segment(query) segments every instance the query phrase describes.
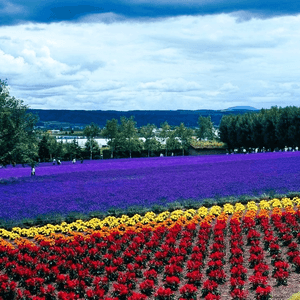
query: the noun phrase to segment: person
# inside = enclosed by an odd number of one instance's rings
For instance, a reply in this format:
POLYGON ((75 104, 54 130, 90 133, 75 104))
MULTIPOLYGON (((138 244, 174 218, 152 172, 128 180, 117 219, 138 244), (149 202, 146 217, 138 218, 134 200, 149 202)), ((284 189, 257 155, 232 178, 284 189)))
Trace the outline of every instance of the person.
POLYGON ((160 157, 163 157, 164 156, 161 152, 160 155, 160 157))
POLYGON ((58 159, 57 164, 60 165, 61 163, 60 159, 58 159))
POLYGON ((54 157, 53 161, 53 165, 57 164, 56 163, 56 159, 54 157))
POLYGON ((76 159, 74 158, 72 162, 74 165, 76 163, 76 159))
POLYGON ((83 158, 81 158, 81 163, 83 163, 83 158))
POLYGON ((31 174, 31 176, 35 176, 35 167, 32 167, 31 174))
POLYGON ((172 151, 171 156, 174 156, 174 153, 172 151))

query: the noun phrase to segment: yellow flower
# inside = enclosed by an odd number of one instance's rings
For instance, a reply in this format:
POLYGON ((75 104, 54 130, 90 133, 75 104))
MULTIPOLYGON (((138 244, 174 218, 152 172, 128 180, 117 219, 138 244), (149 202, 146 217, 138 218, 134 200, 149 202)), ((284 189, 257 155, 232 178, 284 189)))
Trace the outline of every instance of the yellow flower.
POLYGON ((251 201, 247 203, 247 209, 250 210, 258 210, 256 203, 253 201, 251 201))
POLYGON ((272 205, 274 209, 276 207, 282 208, 282 205, 280 200, 278 199, 273 199, 272 205))
POLYGON ((208 213, 208 209, 205 207, 203 206, 199 208, 198 211, 198 215, 201 217, 205 217, 208 213))
POLYGON ((244 211, 245 210, 245 206, 244 205, 240 203, 236 203, 235 206, 235 212, 244 211))
POLYGON ((292 200, 288 198, 283 198, 281 201, 282 205, 286 208, 287 207, 293 207, 294 205, 292 200))
POLYGON ((224 213, 229 214, 233 214, 234 212, 234 206, 228 203, 223 205, 223 209, 224 213))
POLYGON ((271 206, 270 208, 270 203, 269 202, 265 200, 261 200, 259 204, 260 208, 261 209, 270 210, 271 206))
POLYGON ((216 205, 212 206, 209 212, 209 215, 220 215, 222 210, 223 209, 219 206, 216 205))

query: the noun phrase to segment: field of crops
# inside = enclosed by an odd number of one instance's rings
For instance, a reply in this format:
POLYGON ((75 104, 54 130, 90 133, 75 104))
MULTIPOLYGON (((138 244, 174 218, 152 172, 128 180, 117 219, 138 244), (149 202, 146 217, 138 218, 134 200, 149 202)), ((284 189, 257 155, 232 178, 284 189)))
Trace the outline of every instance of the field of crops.
POLYGON ((154 203, 163 205, 167 203, 182 199, 194 199, 200 201, 205 198, 246 195, 259 195, 266 192, 283 193, 290 191, 299 191, 300 165, 300 152, 286 152, 282 153, 266 153, 243 155, 224 155, 193 157, 168 157, 91 161, 86 161, 82 164, 78 163, 74 165, 70 162, 65 162, 60 166, 48 164, 42 164, 36 168, 36 177, 30 177, 30 167, 14 167, 0 169, 0 188, 0 219, 15 219, 33 218, 39 215, 54 213, 66 214, 70 212, 78 212, 87 213, 91 211, 106 211, 112 207, 125 209, 134 205, 151 207, 154 203))
POLYGON ((239 203, 235 205, 214 206, 209 210, 203 206, 196 210, 178 210, 171 213, 166 211, 158 215, 150 212, 144 216, 136 215, 131 218, 125 215, 120 218, 108 217, 103 220, 95 219, 85 222, 79 220, 70 224, 52 225, 29 229, 15 228, 11 231, 0 230, 0 268, 0 299, 32 299, 36 300, 61 299, 129 299, 271 299, 286 299, 299 290, 300 270, 300 230, 300 198, 290 199, 286 198, 281 200, 261 201, 258 205, 251 201, 245 206, 239 203))
POLYGON ((121 206, 162 204, 180 199, 191 198, 199 201, 198 209, 180 209, 158 213, 150 211, 145 214, 123 215, 119 217, 109 216, 102 219, 95 218, 85 221, 79 219, 73 222, 29 227, 0 228, 0 300, 76 300, 137 300, 141 299, 158 300, 241 299, 260 300, 271 299, 286 300, 293 294, 300 291, 300 197, 250 201, 244 205, 240 203, 217 205, 208 208, 200 204, 204 197, 233 195, 258 194, 272 190, 278 193, 299 190, 300 153, 288 153, 267 153, 248 155, 231 155, 204 157, 172 157, 168 158, 112 160, 72 165, 68 163, 58 166, 43 163, 37 168, 36 177, 29 177, 30 169, 21 167, 0 169, 0 183, 1 219, 20 219, 28 216, 33 217, 53 211, 66 213, 70 211, 86 212, 121 206))

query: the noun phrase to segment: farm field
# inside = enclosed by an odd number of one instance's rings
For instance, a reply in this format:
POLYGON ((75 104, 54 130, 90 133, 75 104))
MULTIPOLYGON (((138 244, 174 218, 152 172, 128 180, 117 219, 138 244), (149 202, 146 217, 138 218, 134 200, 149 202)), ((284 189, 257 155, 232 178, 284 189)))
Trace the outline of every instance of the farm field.
POLYGON ((124 215, 120 218, 108 217, 103 220, 95 219, 85 222, 78 220, 71 224, 63 223, 57 226, 49 225, 38 228, 23 229, 16 227, 11 232, 0 229, 0 299, 83 299, 103 299, 107 300, 132 299, 265 299, 287 299, 293 294, 299 291, 300 269, 300 230, 300 198, 290 199, 286 198, 267 201, 262 200, 257 205, 253 200, 244 206, 240 203, 213 207, 209 209, 202 206, 197 210, 178 210, 171 212, 166 211, 157 215, 150 211, 144 216, 136 215, 130 218, 124 215))
POLYGON ((30 177, 30 168, 18 166, 0 169, 0 218, 7 220, 41 217, 45 214, 77 212, 106 211, 113 207, 127 208, 133 205, 150 207, 154 204, 164 204, 183 199, 195 199, 200 205, 194 209, 185 208, 154 213, 150 211, 145 214, 123 215, 119 217, 109 216, 102 219, 94 218, 84 221, 80 219, 73 222, 64 222, 54 225, 15 227, 8 229, 0 228, 0 300, 65 300, 69 299, 88 300, 137 300, 141 299, 158 300, 242 299, 259 300, 271 299, 286 300, 293 294, 300 291, 300 200, 297 196, 250 201, 244 205, 239 202, 206 207, 201 204, 204 198, 247 195, 258 195, 269 192, 280 193, 299 190, 300 152, 192 157, 174 157, 96 161, 73 164, 66 162, 59 166, 46 163, 36 167, 36 177, 30 177))
POLYGON ((73 212, 87 213, 93 211, 101 211, 105 212, 112 207, 125 209, 131 206, 143 206, 150 207, 154 204, 164 204, 184 199, 193 199, 200 202, 206 198, 215 198, 229 196, 252 195, 256 196, 265 193, 285 193, 299 190, 300 167, 300 152, 283 152, 281 153, 269 153, 189 157, 167 157, 94 161, 84 161, 83 165, 78 162, 74 165, 69 162, 65 162, 60 166, 48 164, 41 164, 36 169, 36 177, 30 177, 30 168, 19 166, 15 168, 11 167, 0 169, 0 202, 1 208, 0 219, 9 220, 18 220, 26 218, 34 218, 41 215, 55 213, 66 214, 73 212))

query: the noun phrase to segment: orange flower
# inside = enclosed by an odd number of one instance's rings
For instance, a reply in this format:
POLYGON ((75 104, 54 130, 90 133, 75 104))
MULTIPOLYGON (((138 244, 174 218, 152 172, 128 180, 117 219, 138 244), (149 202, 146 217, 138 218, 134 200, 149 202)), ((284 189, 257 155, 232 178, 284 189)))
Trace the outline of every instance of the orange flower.
POLYGON ((3 246, 11 249, 15 249, 15 248, 10 242, 3 240, 5 239, 0 238, 0 246, 3 246))
POLYGON ((236 211, 238 212, 234 212, 231 218, 235 219, 239 219, 240 220, 241 219, 243 215, 243 211, 236 211))
POLYGON ((257 216, 256 215, 257 212, 253 210, 248 210, 245 215, 245 217, 248 217, 253 219, 257 216))
POLYGON ((295 214, 296 212, 293 207, 288 206, 288 207, 285 208, 285 211, 288 213, 295 214))
POLYGON ((273 207, 272 214, 281 215, 282 215, 282 209, 278 207, 275 207, 274 209, 273 207))
POLYGON ((265 209, 261 209, 258 214, 259 217, 264 216, 269 218, 269 211, 265 209))
POLYGON ((227 221, 228 217, 228 216, 229 215, 224 212, 222 212, 217 218, 217 220, 222 220, 227 221))

